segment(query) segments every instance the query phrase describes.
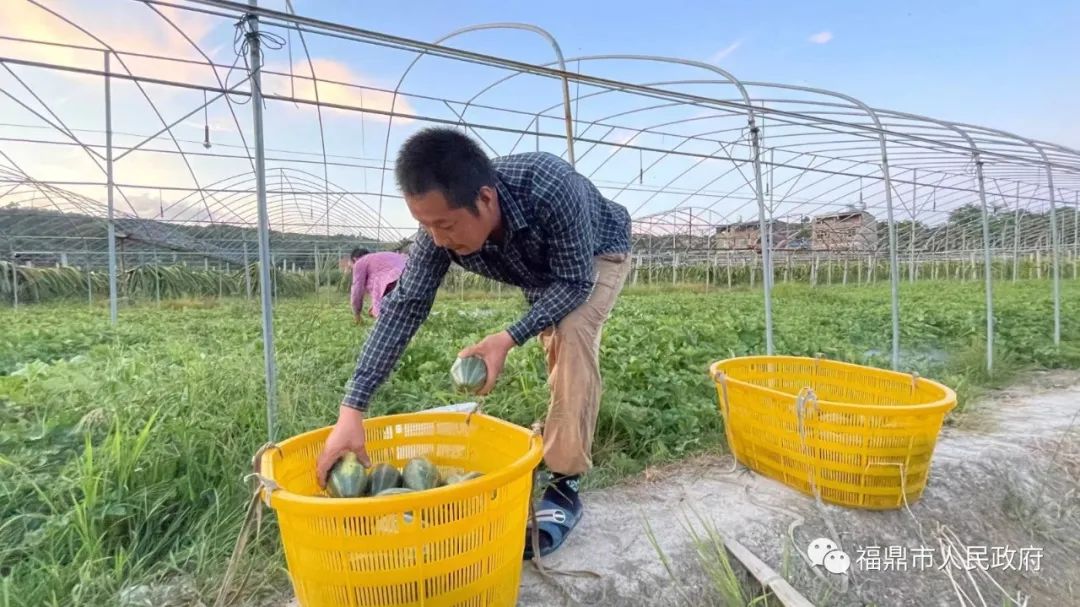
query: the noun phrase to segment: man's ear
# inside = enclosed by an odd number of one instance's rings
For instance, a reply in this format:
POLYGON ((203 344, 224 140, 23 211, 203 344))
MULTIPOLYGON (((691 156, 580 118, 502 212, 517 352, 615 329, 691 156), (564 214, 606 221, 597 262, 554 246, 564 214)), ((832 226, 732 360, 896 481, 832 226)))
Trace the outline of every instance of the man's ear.
POLYGON ((478 211, 489 215, 496 210, 498 205, 497 194, 495 189, 489 186, 482 186, 478 192, 477 201, 478 211))

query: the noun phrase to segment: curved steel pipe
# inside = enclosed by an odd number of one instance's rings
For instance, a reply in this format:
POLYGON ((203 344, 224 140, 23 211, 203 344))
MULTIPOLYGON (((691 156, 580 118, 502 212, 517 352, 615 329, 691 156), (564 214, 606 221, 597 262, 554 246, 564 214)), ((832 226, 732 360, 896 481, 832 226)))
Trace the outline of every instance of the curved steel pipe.
MULTIPOLYGON (((560 68, 564 102, 568 156, 570 163, 574 165, 573 144, 573 131, 569 92, 568 78, 566 74, 565 63, 561 48, 553 36, 545 30, 531 24, 515 23, 490 23, 470 26, 453 31, 437 39, 433 44, 440 45, 447 40, 465 33, 491 29, 513 29, 533 32, 544 38, 552 45, 560 68)), ((423 49, 411 62, 404 71, 394 89, 391 102, 390 114, 384 146, 383 159, 383 170, 380 175, 379 208, 380 225, 376 233, 376 240, 381 236, 382 203, 385 195, 384 189, 386 169, 386 159, 388 154, 389 142, 398 95, 405 78, 420 59, 427 54, 429 50, 423 49)))

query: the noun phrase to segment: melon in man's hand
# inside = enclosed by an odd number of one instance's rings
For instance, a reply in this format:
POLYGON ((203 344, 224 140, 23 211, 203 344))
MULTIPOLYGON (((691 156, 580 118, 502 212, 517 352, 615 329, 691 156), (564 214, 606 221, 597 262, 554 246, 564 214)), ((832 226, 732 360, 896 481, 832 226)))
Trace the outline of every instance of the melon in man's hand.
POLYGON ((451 369, 451 376, 454 383, 457 388, 470 392, 475 392, 483 387, 487 380, 487 369, 483 359, 477 356, 461 357, 456 359, 451 369))

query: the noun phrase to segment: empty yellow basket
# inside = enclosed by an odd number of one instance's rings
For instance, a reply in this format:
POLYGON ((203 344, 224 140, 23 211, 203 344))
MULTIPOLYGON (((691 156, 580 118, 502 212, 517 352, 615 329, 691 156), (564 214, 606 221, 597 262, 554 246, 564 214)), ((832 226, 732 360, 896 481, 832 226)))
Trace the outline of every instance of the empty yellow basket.
POLYGON ((728 442, 737 460, 757 472, 810 495, 818 494, 824 502, 866 509, 892 509, 919 500, 926 485, 931 459, 944 417, 956 404, 956 392, 936 382, 909 374, 817 358, 774 356, 751 356, 718 361, 709 368, 717 390, 728 442))
POLYGON ((275 512, 294 591, 302 607, 472 606, 509 606, 517 603, 533 471, 542 456, 542 440, 527 429, 486 415, 449 412, 423 412, 365 419, 367 449, 373 463, 387 462, 399 467, 415 456, 427 456, 439 469, 483 472, 478 479, 419 492, 379 497, 337 498, 322 497, 315 478, 315 461, 331 428, 324 428, 290 438, 263 452, 260 473, 281 488, 263 492, 275 512))

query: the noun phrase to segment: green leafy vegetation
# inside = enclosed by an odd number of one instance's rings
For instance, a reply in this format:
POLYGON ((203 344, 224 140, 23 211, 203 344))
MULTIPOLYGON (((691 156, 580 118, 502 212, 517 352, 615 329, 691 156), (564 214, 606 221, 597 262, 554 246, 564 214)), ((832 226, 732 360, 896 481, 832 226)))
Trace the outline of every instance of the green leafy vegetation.
MULTIPOLYGON (((259 312, 254 301, 227 299, 154 301, 122 307, 119 325, 109 326, 105 303, 44 304, 0 310, 0 508, 0 605, 115 604, 120 593, 131 585, 190 580, 207 603, 216 592, 250 493, 242 481, 252 455, 267 439, 259 312)), ((596 470, 586 481, 595 487, 656 463, 722 447, 723 431, 707 369, 714 360, 764 351, 762 297, 757 290, 676 289, 638 285, 620 299, 604 332, 601 361, 606 388, 594 447, 596 470)), ((902 285, 902 361, 904 370, 913 370, 958 389, 963 400, 1025 366, 1080 366, 1080 282, 1063 283, 1063 344, 1057 349, 1052 342, 1051 286, 1043 280, 996 285, 998 370, 991 378, 983 368, 984 296, 976 284, 925 282, 902 285)), ((326 286, 320 296, 279 299, 274 317, 279 375, 279 439, 334 422, 342 389, 370 325, 355 327, 343 292, 326 286)), ((887 367, 891 332, 888 284, 828 288, 779 283, 775 291, 776 349, 783 353, 825 356, 887 367)), ((459 349, 511 323, 525 309, 521 298, 506 288, 503 297, 482 299, 466 291, 447 290, 371 407, 374 415, 416 410, 462 400, 448 373, 459 349)), ((546 370, 540 347, 534 340, 511 354, 496 391, 485 399, 485 411, 525 426, 543 417, 547 403, 546 370)), ((244 558, 246 599, 288 589, 272 517, 244 558)))

